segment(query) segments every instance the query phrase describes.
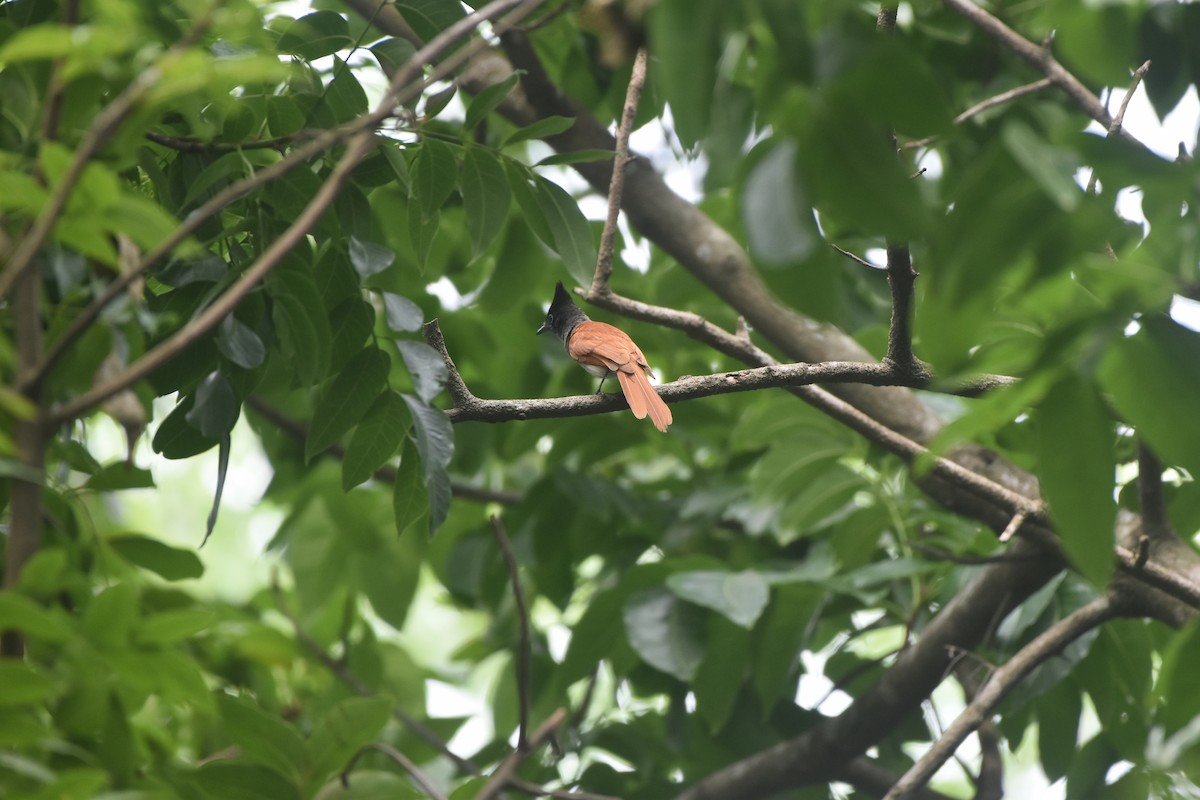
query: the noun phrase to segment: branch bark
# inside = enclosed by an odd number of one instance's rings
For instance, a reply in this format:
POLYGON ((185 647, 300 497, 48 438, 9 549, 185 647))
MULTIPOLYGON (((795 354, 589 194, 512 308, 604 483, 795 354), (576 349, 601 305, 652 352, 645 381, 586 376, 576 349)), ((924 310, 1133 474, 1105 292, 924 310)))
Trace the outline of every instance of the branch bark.
POLYGON ((911 797, 916 789, 924 786, 933 775, 951 756, 968 735, 980 727, 1003 698, 1034 668, 1055 655, 1080 636, 1121 613, 1121 604, 1109 595, 1093 601, 1056 623, 1023 648, 1005 664, 994 671, 986 683, 963 712, 946 730, 934 745, 901 779, 885 796, 884 800, 899 800, 911 797))

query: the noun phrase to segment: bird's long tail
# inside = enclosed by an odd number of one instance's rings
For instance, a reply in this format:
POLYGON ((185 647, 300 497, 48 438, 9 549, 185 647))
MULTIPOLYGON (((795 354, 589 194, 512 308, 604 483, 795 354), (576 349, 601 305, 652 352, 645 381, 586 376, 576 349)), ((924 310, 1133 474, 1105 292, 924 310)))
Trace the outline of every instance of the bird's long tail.
POLYGON ((630 373, 618 369, 616 373, 626 400, 636 418, 641 419, 649 415, 657 430, 664 432, 673 420, 670 409, 654 389, 644 372, 640 370, 630 373))

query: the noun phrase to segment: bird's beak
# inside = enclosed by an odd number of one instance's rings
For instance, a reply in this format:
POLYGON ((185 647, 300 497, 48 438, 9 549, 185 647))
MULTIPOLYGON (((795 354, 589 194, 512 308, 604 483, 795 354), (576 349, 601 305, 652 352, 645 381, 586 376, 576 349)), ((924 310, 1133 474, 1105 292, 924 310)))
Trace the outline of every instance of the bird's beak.
POLYGON ((535 334, 539 335, 545 332, 552 330, 551 326, 548 322, 544 322, 538 329, 535 334))

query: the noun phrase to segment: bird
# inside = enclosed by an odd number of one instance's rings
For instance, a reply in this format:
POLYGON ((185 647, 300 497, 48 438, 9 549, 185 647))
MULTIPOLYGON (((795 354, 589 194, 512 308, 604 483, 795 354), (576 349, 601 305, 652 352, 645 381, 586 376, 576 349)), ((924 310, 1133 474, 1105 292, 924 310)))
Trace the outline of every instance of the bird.
POLYGON ((592 320, 575 304, 562 283, 558 281, 553 301, 537 334, 553 331, 562 341, 569 355, 592 375, 601 379, 595 394, 600 393, 607 377, 615 373, 627 402, 635 417, 641 419, 648 416, 659 431, 665 432, 673 418, 669 408, 646 378, 650 369, 642 352, 627 334, 610 324, 592 320))

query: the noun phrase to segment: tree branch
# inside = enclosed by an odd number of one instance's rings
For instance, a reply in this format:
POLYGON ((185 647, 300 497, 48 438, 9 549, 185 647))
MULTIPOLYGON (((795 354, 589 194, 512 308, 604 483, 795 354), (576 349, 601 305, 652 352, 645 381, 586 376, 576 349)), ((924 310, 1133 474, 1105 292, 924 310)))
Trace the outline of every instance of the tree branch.
MULTIPOLYGON (((1080 81, 1057 61, 1048 48, 1029 41, 983 8, 970 0, 944 0, 946 5, 969 20, 982 30, 1042 73, 1067 95, 1086 114, 1107 128, 1111 127, 1114 120, 1100 100, 1080 81)), ((1119 135, 1127 141, 1144 148, 1144 144, 1120 127, 1119 135)))
POLYGON ((615 235, 624 188, 626 168, 629 160, 629 139, 645 81, 647 56, 645 46, 638 49, 633 65, 622 114, 616 137, 616 152, 613 160, 612 175, 609 189, 607 213, 598 250, 597 264, 591 288, 592 294, 607 291, 613 268, 615 235))
POLYGON ((397 749, 386 743, 371 743, 359 749, 351 759, 341 773, 341 781, 343 788, 350 788, 350 774, 354 766, 366 752, 378 752, 386 756, 403 768, 430 800, 446 800, 446 796, 441 793, 429 777, 413 762, 397 749))
POLYGON ((1121 604, 1111 597, 1106 596, 1094 600, 1056 623, 1024 647, 1005 664, 995 670, 970 704, 948 728, 933 746, 897 783, 883 800, 898 800, 912 796, 914 790, 925 785, 934 774, 951 756, 968 735, 986 721, 992 711, 1007 694, 1038 665, 1048 660, 1082 635, 1121 613, 1121 604))
POLYGON ((530 738, 525 748, 518 747, 507 756, 477 795, 474 800, 490 800, 499 794, 512 780, 516 770, 525 759, 550 739, 565 717, 567 712, 560 708, 551 714, 535 731, 530 738))
MULTIPOLYGON (((970 107, 958 115, 952 120, 953 124, 958 125, 987 110, 1054 85, 1050 78, 1043 78, 1036 81, 1019 86, 988 98, 970 107)), ((913 149, 927 146, 935 141, 940 137, 933 136, 922 139, 909 141, 900 145, 900 149, 913 149)))
POLYGON ((519 710, 519 720, 517 750, 525 750, 527 745, 528 715, 530 698, 531 646, 529 616, 524 593, 520 580, 518 565, 509 539, 502 523, 498 517, 491 515, 489 521, 498 542, 502 556, 509 574, 518 617, 519 637, 516 673, 519 710))

